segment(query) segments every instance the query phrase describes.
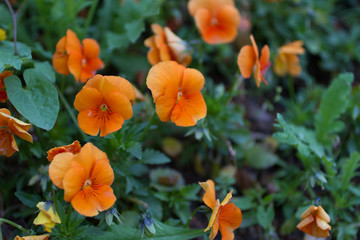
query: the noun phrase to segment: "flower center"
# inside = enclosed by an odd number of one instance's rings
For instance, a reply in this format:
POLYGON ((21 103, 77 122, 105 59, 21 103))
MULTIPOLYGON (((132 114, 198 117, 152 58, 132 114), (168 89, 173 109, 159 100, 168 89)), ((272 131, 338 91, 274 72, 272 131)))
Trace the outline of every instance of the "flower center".
POLYGON ((100 109, 103 113, 104 112, 108 110, 108 106, 107 108, 106 104, 102 104, 100 107, 100 109))
POLYGON ((216 17, 213 17, 211 20, 210 24, 213 26, 218 24, 218 21, 216 17))
POLYGON ((84 67, 86 63, 87 62, 85 58, 83 58, 82 61, 82 66, 84 67))
POLYGON ((87 188, 85 187, 91 186, 92 183, 91 183, 90 179, 87 179, 84 184, 84 187, 82 188, 87 188))

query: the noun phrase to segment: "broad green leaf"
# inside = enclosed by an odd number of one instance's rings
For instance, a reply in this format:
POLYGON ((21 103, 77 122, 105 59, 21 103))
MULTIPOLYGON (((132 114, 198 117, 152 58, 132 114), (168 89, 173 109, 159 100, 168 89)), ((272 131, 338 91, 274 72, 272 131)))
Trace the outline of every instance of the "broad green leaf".
POLYGON ((9 100, 13 104, 17 111, 37 127, 47 130, 52 129, 56 121, 59 110, 58 92, 52 83, 40 72, 35 69, 28 69, 24 71, 24 76, 26 87, 23 89, 21 81, 17 76, 13 75, 5 79, 5 83, 9 100))
POLYGON ((36 207, 36 204, 42 200, 40 196, 23 192, 24 191, 17 191, 16 193, 15 191, 15 196, 25 205, 32 208, 36 207))
POLYGON ((127 35, 130 41, 130 42, 134 43, 139 37, 142 32, 143 32, 145 28, 144 21, 143 19, 139 19, 125 24, 125 27, 127 35))
POLYGON ((143 163, 148 164, 163 164, 171 162, 171 159, 166 156, 166 155, 159 151, 151 149, 146 149, 143 153, 143 157, 142 159, 143 163))
POLYGON ((339 120, 340 116, 345 112, 349 104, 351 91, 351 84, 353 81, 354 77, 352 73, 343 73, 338 76, 331 84, 325 92, 322 97, 320 107, 318 112, 315 117, 315 123, 316 133, 319 141, 324 142, 328 142, 329 135, 336 133, 342 130, 345 126, 343 122, 339 120))
POLYGON ((261 169, 265 169, 270 167, 274 165, 279 160, 277 156, 271 152, 265 149, 265 148, 258 145, 255 145, 254 147, 250 149, 245 153, 245 157, 247 164, 255 168, 261 169))
POLYGON ((31 49, 26 45, 22 43, 18 42, 17 43, 17 47, 18 55, 15 55, 14 46, 13 42, 7 41, 4 41, 0 42, 0 72, 2 72, 5 68, 9 68, 12 67, 20 71, 23 60, 24 61, 32 58, 31 53, 31 49))
POLYGON ((127 145, 125 150, 130 153, 130 154, 138 159, 142 159, 142 147, 141 143, 137 142, 132 142, 127 145))
POLYGON ((54 69, 49 63, 50 62, 35 62, 35 69, 39 72, 48 80, 53 83, 55 83, 56 79, 56 78, 55 74, 54 69))
POLYGON ((247 210, 252 208, 256 205, 255 204, 253 201, 253 197, 249 196, 244 196, 246 197, 236 197, 232 198, 232 201, 236 206, 242 210, 247 210))
POLYGON ((124 34, 118 34, 111 32, 107 32, 106 35, 106 40, 108 47, 110 50, 122 48, 127 47, 129 44, 128 36, 124 34))
POLYGON ((140 3, 140 7, 143 13, 143 16, 153 16, 158 14, 160 10, 160 1, 158 0, 142 0, 140 3))
POLYGON ((269 228, 272 224, 272 220, 273 221, 275 216, 275 212, 273 206, 270 206, 265 210, 264 206, 259 206, 257 210, 257 220, 260 225, 261 226, 265 229, 269 228))
MULTIPOLYGON (((156 234, 151 239, 156 240, 184 240, 193 239, 197 237, 202 236, 206 234, 203 229, 191 229, 179 228, 166 225, 160 222, 156 221, 157 224, 156 229, 156 234)), ((115 240, 122 239, 120 240, 150 239, 144 235, 143 238, 140 229, 133 228, 126 225, 116 225, 112 227, 111 226, 110 230, 101 236, 92 237, 91 239, 96 240, 115 240)))

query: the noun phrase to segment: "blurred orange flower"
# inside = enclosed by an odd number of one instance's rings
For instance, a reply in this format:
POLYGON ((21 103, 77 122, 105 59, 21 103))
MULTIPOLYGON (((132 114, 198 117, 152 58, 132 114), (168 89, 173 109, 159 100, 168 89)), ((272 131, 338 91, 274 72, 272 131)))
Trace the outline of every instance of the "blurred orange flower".
POLYGON ((53 56, 53 65, 56 71, 61 74, 66 75, 70 73, 74 76, 75 80, 84 83, 90 78, 94 76, 97 70, 104 67, 102 60, 98 57, 100 53, 100 48, 96 40, 88 38, 82 40, 82 45, 76 35, 72 30, 68 29, 66 36, 62 37, 59 41, 56 46, 56 51, 53 56))
POLYGON ((4 82, 5 78, 6 78, 13 74, 12 73, 11 71, 2 71, 4 72, 0 73, 0 102, 6 102, 8 98, 7 95, 4 82))
POLYGON ((114 76, 108 76, 96 75, 88 81, 76 96, 74 104, 76 110, 79 111, 78 120, 80 128, 86 133, 95 137, 100 132, 100 138, 120 129, 125 120, 131 118, 133 113, 132 110, 132 106, 130 100, 135 100, 135 92, 133 87, 130 82, 123 78, 114 76))
POLYGON ((151 25, 154 35, 148 38, 144 42, 145 46, 150 48, 147 55, 150 64, 154 65, 161 61, 172 60, 177 61, 177 62, 186 66, 190 64, 192 60, 191 56, 187 49, 186 43, 172 32, 167 26, 163 29, 160 25, 156 24, 151 25))
POLYGON ((202 36, 203 40, 209 44, 214 44, 227 43, 231 42, 236 38, 239 24, 241 19, 240 14, 238 10, 235 5, 233 0, 190 0, 188 3, 188 9, 191 15, 194 17, 196 25, 200 32, 202 36))
POLYGON ((253 72, 257 87, 259 87, 262 80, 266 84, 268 84, 264 78, 264 76, 271 64, 269 60, 270 56, 270 53, 268 45, 265 45, 262 49, 260 59, 259 54, 258 47, 252 34, 250 37, 253 46, 247 45, 243 46, 240 51, 238 57, 237 61, 241 74, 246 78, 250 78, 253 72))
POLYGON ((64 190, 64 200, 70 202, 74 208, 79 214, 89 217, 98 215, 99 211, 105 211, 115 204, 116 198, 110 185, 113 183, 114 177, 114 173, 110 165, 106 154, 97 148, 91 143, 86 143, 79 153, 75 155, 69 152, 60 153, 56 155, 50 164, 49 169, 49 175, 54 185, 64 190))
POLYGON ((28 236, 22 236, 24 237, 17 236, 13 239, 15 240, 45 240, 49 239, 50 235, 48 234, 44 234, 46 235, 28 236))
POLYGON ((197 69, 186 68, 174 61, 164 61, 152 67, 149 72, 146 83, 152 94, 156 107, 156 111, 161 121, 172 121, 178 126, 194 126, 198 121, 206 116, 207 110, 206 104, 200 91, 204 87, 205 80, 202 74, 197 69))
POLYGON ((74 154, 76 154, 80 152, 81 148, 80 142, 77 140, 76 139, 73 143, 68 145, 59 147, 55 147, 47 151, 47 157, 48 161, 52 161, 55 156, 60 153, 66 152, 70 152, 74 154))
POLYGON ((33 140, 31 135, 27 131, 31 128, 31 124, 28 124, 17 119, 11 116, 9 110, 3 107, 0 111, 0 155, 4 156, 9 157, 15 153, 15 151, 19 151, 14 136, 14 134, 27 141, 32 143, 33 140))
POLYGON ((220 203, 220 199, 216 199, 215 192, 215 185, 212 180, 208 180, 205 182, 199 182, 200 185, 205 191, 203 198, 204 203, 213 210, 209 223, 206 229, 204 230, 205 232, 212 228, 209 238, 212 240, 215 238, 219 230, 222 236, 222 240, 234 240, 234 235, 233 231, 238 228, 241 224, 242 220, 242 215, 241 211, 235 204, 229 203, 232 197, 232 190, 228 193, 224 200, 220 203))
POLYGON ((287 44, 283 46, 278 49, 278 54, 276 57, 274 67, 274 72, 279 76, 285 76, 287 72, 288 73, 292 76, 296 76, 300 75, 301 71, 302 71, 299 58, 297 55, 300 54, 304 54, 305 51, 303 47, 303 41, 298 40, 287 44))
POLYGON ((301 218, 302 220, 297 226, 298 229, 312 236, 320 238, 328 237, 330 236, 329 231, 332 227, 328 224, 330 221, 330 217, 321 206, 315 207, 317 206, 312 205, 306 210, 302 213, 301 218))

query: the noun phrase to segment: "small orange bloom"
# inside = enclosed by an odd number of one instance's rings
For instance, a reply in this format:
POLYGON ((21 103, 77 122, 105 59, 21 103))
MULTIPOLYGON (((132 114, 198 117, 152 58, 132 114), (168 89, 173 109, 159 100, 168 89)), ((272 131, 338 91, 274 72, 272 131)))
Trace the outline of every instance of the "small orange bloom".
POLYGON ((203 40, 209 44, 213 44, 228 43, 233 41, 237 35, 237 30, 241 19, 240 14, 237 8, 236 8, 233 0, 190 0, 188 3, 188 9, 191 15, 194 17, 196 25, 200 32, 202 36, 203 40))
POLYGON ((301 71, 302 71, 299 58, 297 55, 300 54, 304 54, 305 51, 303 47, 303 42, 299 40, 287 44, 279 48, 278 53, 275 60, 274 69, 275 74, 279 76, 285 76, 287 72, 288 73, 292 76, 296 76, 300 75, 301 71))
POLYGON ((95 137, 100 132, 101 137, 105 136, 120 129, 125 120, 131 118, 133 113, 132 110, 132 106, 130 100, 135 100, 135 92, 133 87, 130 82, 123 78, 114 76, 108 76, 96 75, 88 81, 80 92, 76 96, 74 104, 76 110, 79 111, 78 120, 80 128, 86 133, 95 137))
POLYGON ((13 74, 12 73, 11 71, 2 71, 4 72, 0 73, 0 102, 6 102, 8 98, 7 95, 5 88, 6 88, 4 82, 5 78, 6 78, 13 74))
POLYGON ((11 116, 9 110, 3 107, 0 111, 0 155, 4 156, 9 157, 15 153, 15 151, 19 151, 14 136, 14 134, 27 141, 32 143, 33 140, 31 135, 27 131, 31 128, 31 124, 28 124, 17 119, 11 116))
POLYGON ((47 151, 47 157, 48 161, 52 161, 55 156, 60 153, 66 152, 70 152, 74 154, 76 154, 80 152, 81 148, 80 142, 77 140, 71 144, 64 146, 59 147, 55 147, 47 151))
POLYGON ((68 28, 66 36, 62 37, 59 41, 56 46, 56 51, 53 56, 53 65, 56 71, 61 74, 66 75, 70 73, 74 76, 75 80, 84 83, 90 78, 94 76, 97 70, 104 67, 102 60, 98 57, 100 53, 100 48, 96 40, 88 38, 82 40, 82 45, 80 42, 75 33, 68 28))
POLYGON ((317 206, 312 205, 306 210, 302 213, 301 217, 302 221, 296 226, 299 230, 304 232, 315 237, 321 238, 328 237, 330 236, 329 231, 332 227, 328 224, 330 221, 330 217, 321 206, 315 207, 317 206))
POLYGON ((79 153, 75 155, 69 152, 60 153, 56 155, 50 164, 49 169, 49 175, 54 185, 64 190, 64 200, 71 203, 74 208, 79 214, 90 217, 98 215, 99 211, 105 211, 115 204, 116 198, 110 185, 113 183, 114 177, 114 173, 110 165, 106 154, 97 148, 91 143, 86 143, 79 153))
POLYGON ((27 236, 19 237, 21 236, 16 236, 14 240, 45 240, 49 239, 50 235, 48 234, 44 234, 46 235, 27 236))
POLYGON ((190 64, 192 60, 191 56, 187 50, 186 43, 172 32, 167 26, 163 29, 160 25, 156 24, 152 24, 152 28, 154 35, 148 38, 144 42, 145 46, 149 47, 150 49, 147 55, 150 64, 154 65, 161 61, 172 60, 177 61, 177 62, 186 66, 190 64))
POLYGON ((266 84, 268 84, 264 78, 264 76, 271 64, 269 60, 270 56, 270 53, 268 45, 265 45, 262 49, 260 59, 259 54, 258 47, 252 34, 250 37, 253 46, 247 45, 243 46, 240 51, 238 57, 237 61, 241 74, 246 78, 250 78, 253 72, 257 87, 259 87, 262 80, 266 84))
POLYGON ((161 62, 151 68, 148 75, 146 84, 152 93, 156 107, 156 111, 161 121, 172 121, 178 126, 194 126, 198 121, 206 116, 207 110, 206 104, 200 91, 203 87, 205 80, 202 74, 197 69, 186 68, 174 61, 164 61, 166 62, 161 62))
POLYGON ((216 200, 215 191, 215 186, 213 180, 208 180, 205 182, 199 182, 200 185, 205 191, 203 198, 204 203, 213 210, 211 217, 209 221, 208 227, 204 230, 205 232, 212 228, 209 238, 212 240, 215 238, 219 230, 222 236, 222 240, 234 240, 234 235, 233 231, 238 228, 241 224, 242 220, 242 215, 241 210, 232 203, 229 203, 232 197, 232 190, 228 193, 224 200, 220 203, 219 199, 216 200))

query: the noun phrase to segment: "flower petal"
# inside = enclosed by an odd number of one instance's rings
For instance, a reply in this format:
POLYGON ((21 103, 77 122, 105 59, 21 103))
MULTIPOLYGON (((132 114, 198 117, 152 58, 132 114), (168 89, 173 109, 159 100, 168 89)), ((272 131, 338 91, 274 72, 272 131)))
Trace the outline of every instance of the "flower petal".
POLYGON ((87 38, 82 40, 83 46, 83 50, 84 56, 88 59, 92 58, 96 58, 99 56, 100 52, 100 47, 97 41, 93 39, 89 38, 87 38))
POLYGON ((87 109, 96 109, 99 105, 103 103, 103 99, 101 94, 97 89, 90 87, 85 87, 75 96, 74 106, 77 111, 81 111, 87 109))
POLYGON ((80 111, 78 115, 78 123, 80 128, 86 133, 93 136, 97 136, 99 132, 101 124, 101 120, 97 115, 97 111, 94 109, 87 109, 80 111))
POLYGON ((72 153, 68 152, 64 152, 56 155, 50 164, 48 172, 49 172, 49 176, 54 185, 62 189, 64 188, 63 184, 63 180, 66 173, 70 168, 71 166, 71 160, 72 162, 74 156, 72 153))
POLYGON ((10 133, 5 129, 0 129, 0 155, 7 156, 5 157, 9 157, 12 155, 17 151, 19 151, 13 135, 14 134, 10 133))
POLYGON ((129 119, 131 118, 133 113, 132 108, 132 106, 130 100, 123 94, 119 92, 113 92, 106 96, 105 97, 105 103, 110 109, 112 113, 118 113, 125 119, 129 119))
POLYGON ((117 113, 111 113, 108 120, 102 124, 101 123, 100 137, 103 137, 113 132, 117 131, 122 128, 122 126, 124 122, 124 118, 121 114, 117 113))
POLYGON ((72 30, 68 29, 66 35, 66 51, 68 55, 70 55, 76 53, 81 53, 82 51, 82 47, 80 42, 77 36, 72 30))
POLYGON ((216 200, 215 191, 215 185, 213 181, 214 180, 208 180, 205 182, 199 182, 200 186, 205 190, 205 193, 203 197, 203 200, 206 205, 212 209, 214 209, 216 200))
POLYGON ((82 61, 84 58, 81 51, 77 52, 73 52, 72 54, 69 54, 68 61, 68 67, 69 71, 74 77, 76 81, 79 81, 81 76, 82 68, 82 61))
POLYGON ((200 91, 203 87, 205 82, 204 76, 199 71, 195 69, 188 68, 184 70, 184 72, 183 79, 181 85, 181 90, 184 96, 185 95, 189 95, 200 92, 200 91))
POLYGON ((237 60, 238 66, 240 70, 240 71, 244 78, 250 78, 252 74, 252 71, 256 61, 256 58, 254 50, 252 46, 248 45, 244 46, 243 46, 240 51, 237 60))
MULTIPOLYGON (((113 91, 115 89, 119 91, 123 94, 130 100, 135 100, 135 92, 134 88, 131 83, 127 80, 121 77, 115 76, 104 76, 104 77, 113 87, 112 86, 113 91)), ((110 93, 104 89, 102 92, 104 96, 110 93)))
POLYGON ((97 160, 99 161, 96 161, 93 171, 92 171, 90 180, 91 180, 93 185, 100 185, 104 184, 106 185, 110 185, 113 183, 114 179, 114 173, 109 163, 109 161, 101 160, 97 160))
POLYGON ((71 200, 71 203, 74 209, 80 214, 87 217, 91 217, 95 216, 99 213, 97 209, 100 208, 100 204, 98 198, 95 197, 93 190, 89 187, 90 188, 79 191, 75 194, 71 200))
POLYGON ((94 185, 93 188, 94 193, 97 197, 100 204, 97 208, 99 211, 103 211, 108 209, 113 206, 116 200, 116 198, 111 187, 107 185, 94 185))
POLYGON ((241 224, 242 220, 242 215, 241 210, 232 203, 230 203, 220 208, 219 213, 219 222, 220 230, 222 237, 223 240, 230 240, 234 239, 234 235, 233 231, 238 228, 241 224))
POLYGON ((66 173, 63 180, 64 196, 64 200, 68 202, 72 201, 73 197, 79 193, 82 189, 84 186, 84 184, 88 178, 88 175, 83 167, 77 166, 72 166, 66 173))

